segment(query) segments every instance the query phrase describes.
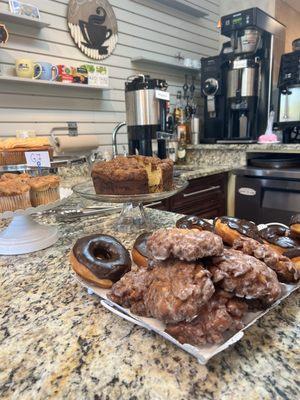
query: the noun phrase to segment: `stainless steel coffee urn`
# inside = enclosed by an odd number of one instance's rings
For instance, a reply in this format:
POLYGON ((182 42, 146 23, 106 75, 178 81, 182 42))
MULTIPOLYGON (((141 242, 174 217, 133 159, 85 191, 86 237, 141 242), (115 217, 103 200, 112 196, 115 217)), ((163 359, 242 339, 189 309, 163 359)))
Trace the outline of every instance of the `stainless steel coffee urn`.
MULTIPOLYGON (((129 155, 138 154, 148 156, 153 156, 153 143, 162 154, 157 155, 163 157, 165 153, 163 139, 157 134, 166 131, 166 120, 167 102, 169 99, 169 95, 167 91, 168 86, 165 80, 159 79, 153 79, 146 75, 136 75, 128 78, 125 84, 126 121, 128 136, 128 143, 129 155)), ((114 132, 113 137, 114 152, 116 153, 116 132, 114 132)))

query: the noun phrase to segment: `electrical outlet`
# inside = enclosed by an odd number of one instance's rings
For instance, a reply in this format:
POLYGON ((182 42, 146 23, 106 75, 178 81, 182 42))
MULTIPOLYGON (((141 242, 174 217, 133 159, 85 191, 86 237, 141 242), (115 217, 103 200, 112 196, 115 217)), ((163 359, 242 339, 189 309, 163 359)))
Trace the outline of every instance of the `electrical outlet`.
POLYGON ((78 136, 78 127, 77 122, 68 122, 68 135, 71 136, 78 136))

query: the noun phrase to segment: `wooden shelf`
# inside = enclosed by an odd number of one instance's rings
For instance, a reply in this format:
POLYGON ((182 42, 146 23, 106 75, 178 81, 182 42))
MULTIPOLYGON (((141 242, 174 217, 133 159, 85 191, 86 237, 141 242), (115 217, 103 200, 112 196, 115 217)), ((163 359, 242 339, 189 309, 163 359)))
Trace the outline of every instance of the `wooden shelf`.
POLYGON ((201 10, 201 8, 188 2, 184 0, 151 0, 153 1, 160 4, 160 5, 164 5, 182 12, 190 15, 197 18, 202 18, 208 15, 207 13, 201 10))
POLYGON ((51 25, 40 20, 25 16, 22 16, 8 12, 5 12, 1 11, 0 14, 0 22, 9 22, 33 27, 38 29, 42 29, 49 26, 51 25))
POLYGON ((13 82, 18 83, 22 83, 36 85, 47 86, 60 87, 69 88, 73 89, 74 88, 86 90, 107 90, 111 89, 108 87, 92 86, 87 84, 69 83, 60 82, 54 81, 50 81, 34 79, 26 78, 22 78, 11 76, 0 76, 0 82, 6 82, 11 83, 13 82))
POLYGON ((184 70, 187 71, 196 73, 200 73, 200 68, 188 67, 184 65, 178 63, 177 64, 175 60, 174 63, 164 61, 156 60, 151 58, 143 57, 135 57, 137 58, 132 58, 131 61, 133 63, 142 63, 158 65, 172 68, 184 71, 184 70))

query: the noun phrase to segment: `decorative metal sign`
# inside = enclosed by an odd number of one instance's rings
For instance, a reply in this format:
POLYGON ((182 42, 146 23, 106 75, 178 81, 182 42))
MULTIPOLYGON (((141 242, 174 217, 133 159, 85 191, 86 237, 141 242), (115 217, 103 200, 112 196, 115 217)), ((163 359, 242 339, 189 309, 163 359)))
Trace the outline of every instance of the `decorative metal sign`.
POLYGON ((80 50, 90 58, 98 60, 102 60, 111 55, 116 46, 118 38, 118 29, 116 17, 111 6, 107 0, 71 0, 69 4, 68 13, 68 24, 72 38, 80 50))

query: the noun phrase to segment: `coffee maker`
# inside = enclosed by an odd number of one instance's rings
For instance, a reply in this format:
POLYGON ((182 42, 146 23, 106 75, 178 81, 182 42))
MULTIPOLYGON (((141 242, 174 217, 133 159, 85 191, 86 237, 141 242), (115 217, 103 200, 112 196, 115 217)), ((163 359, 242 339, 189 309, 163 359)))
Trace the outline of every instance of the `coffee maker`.
POLYGON ((293 50, 292 52, 282 55, 278 82, 279 96, 278 119, 278 125, 279 129, 282 129, 283 137, 283 143, 300 143, 300 39, 295 39, 292 44, 293 50))
POLYGON ((166 127, 167 117, 167 103, 171 97, 167 91, 168 86, 166 81, 161 79, 154 79, 147 75, 140 74, 126 79, 125 87, 126 122, 119 124, 115 129, 113 133, 113 142, 114 154, 117 154, 116 138, 117 132, 121 126, 127 125, 128 141, 128 148, 130 156, 136 154, 147 156, 152 156, 154 152, 161 158, 166 158, 166 138, 168 134, 166 127))
POLYGON ((268 116, 272 106, 272 84, 274 35, 281 35, 285 27, 276 20, 258 8, 252 8, 222 17, 220 22, 221 34, 231 39, 223 44, 221 52, 218 56, 201 59, 202 72, 201 87, 204 100, 204 135, 201 141, 205 143, 249 143, 256 142, 258 136, 266 130, 268 116))

